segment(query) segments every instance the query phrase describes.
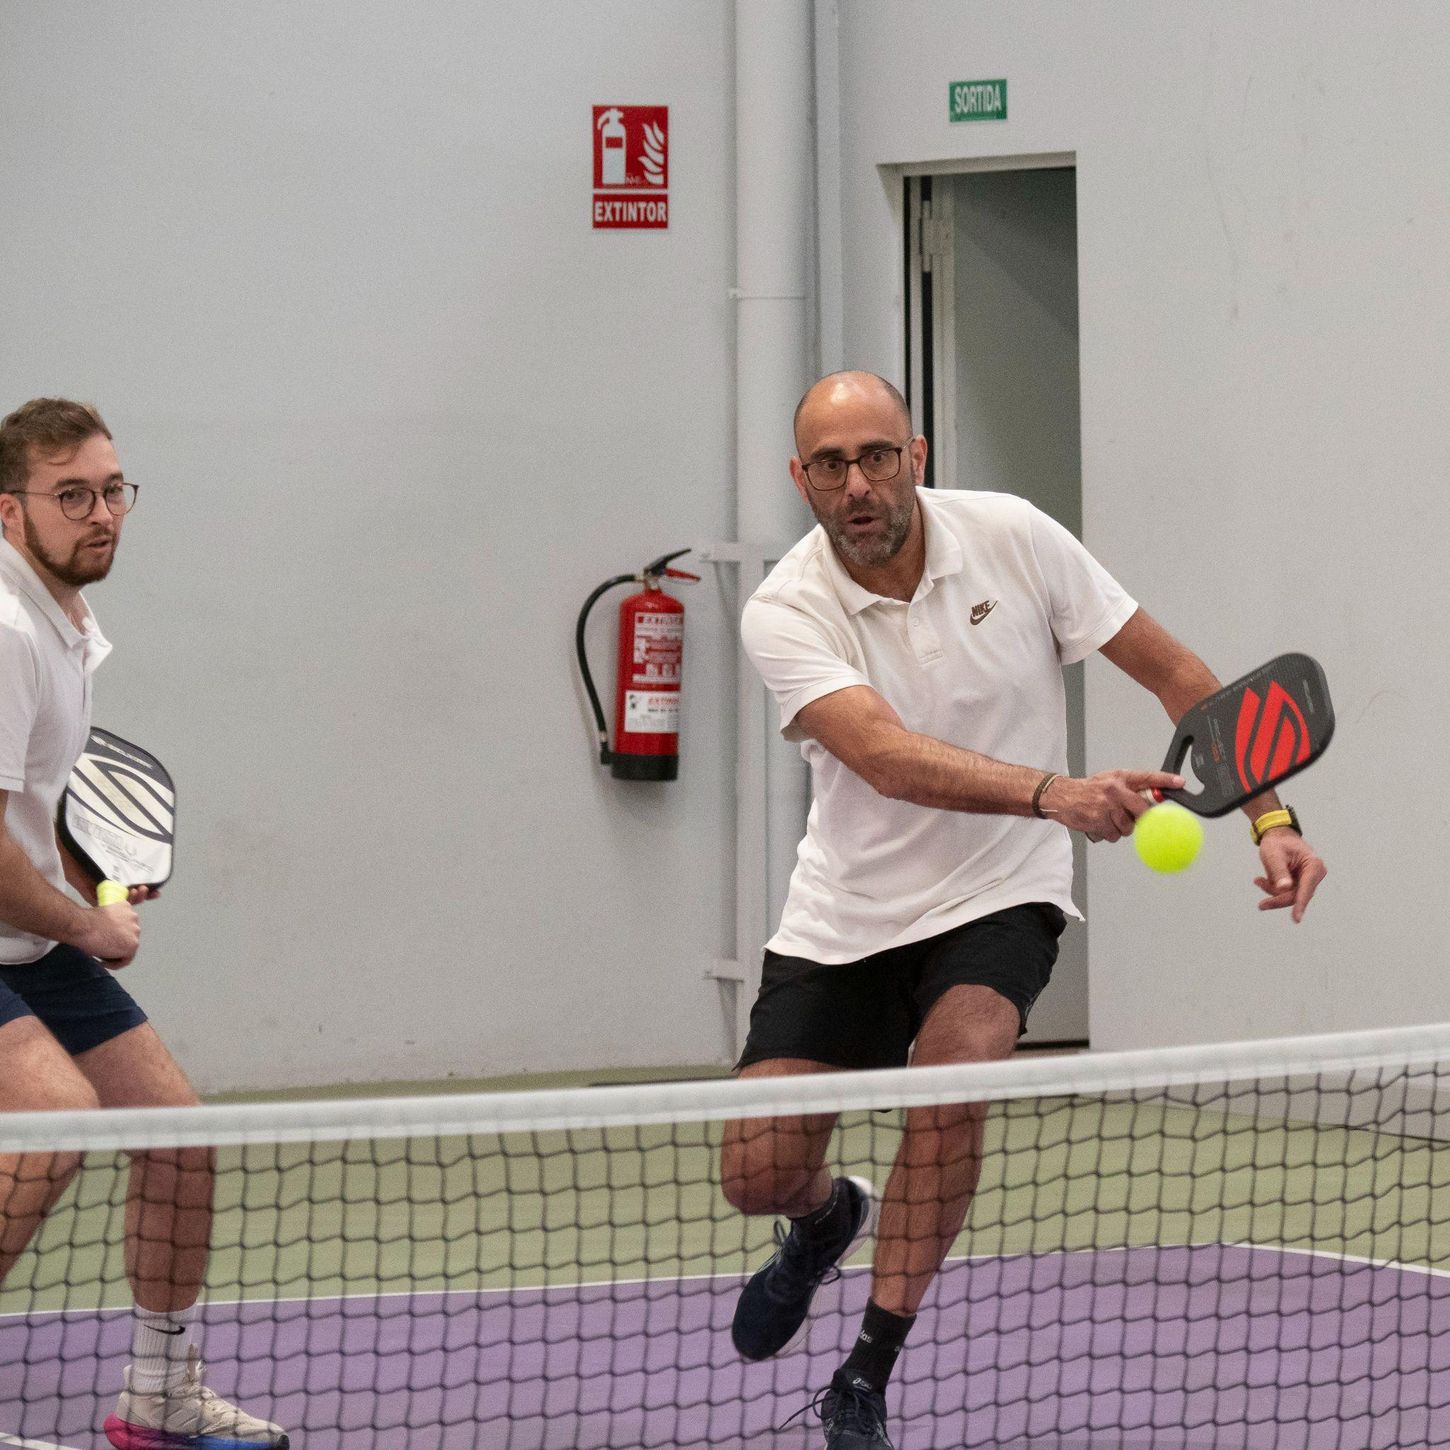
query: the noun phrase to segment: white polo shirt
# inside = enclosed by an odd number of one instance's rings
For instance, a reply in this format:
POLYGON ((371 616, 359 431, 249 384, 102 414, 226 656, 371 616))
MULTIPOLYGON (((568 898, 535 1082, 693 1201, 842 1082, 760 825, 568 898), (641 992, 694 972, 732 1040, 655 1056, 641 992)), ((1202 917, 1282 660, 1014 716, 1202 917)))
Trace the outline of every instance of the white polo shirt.
POLYGON ((853 684, 873 687, 893 706, 908 729, 1010 763, 1067 772, 1064 667, 1109 642, 1138 606, 1068 531, 1023 499, 998 493, 917 489, 925 530, 925 569, 910 603, 875 596, 851 579, 819 526, 783 558, 746 605, 741 626, 745 649, 779 703, 783 735, 799 742, 811 769, 814 798, 779 929, 769 948, 823 963, 842 963, 932 936, 1009 906, 1044 900, 1080 916, 1071 899, 1072 860, 1068 831, 1052 821, 934 809, 885 798, 793 723, 808 703, 853 684))
MULTIPOLYGON (((46 879, 60 891, 66 887, 54 830, 58 804, 73 766, 84 748, 90 727, 92 674, 111 649, 84 600, 84 628, 77 629, 22 555, 8 541, 0 540, 0 789, 8 793, 4 822, 7 831, 46 879)), ((34 962, 55 944, 0 922, 0 965, 34 962)))

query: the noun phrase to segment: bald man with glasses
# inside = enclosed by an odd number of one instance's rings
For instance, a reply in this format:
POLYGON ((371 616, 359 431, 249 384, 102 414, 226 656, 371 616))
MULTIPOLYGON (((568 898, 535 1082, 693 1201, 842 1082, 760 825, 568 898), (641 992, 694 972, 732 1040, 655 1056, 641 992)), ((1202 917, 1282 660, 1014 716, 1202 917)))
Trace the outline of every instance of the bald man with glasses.
MULTIPOLYGON (((741 624, 745 648, 780 706, 782 734, 799 744, 812 772, 813 806, 778 931, 768 945, 739 1075, 750 1077, 997 1060, 1009 1055, 1050 975, 1072 903, 1071 830, 1103 843, 1124 840, 1155 789, 1182 786, 1182 777, 1156 770, 1111 770, 1076 779, 1068 775, 1064 667, 1098 650, 1158 698, 1173 721, 1219 685, 1205 664, 1152 620, 1069 532, 1023 499, 1003 494, 921 488, 927 451, 899 391, 872 373, 841 372, 815 383, 797 406, 791 478, 820 525, 791 550, 747 603, 741 624)), ((743 1213, 785 1215, 776 1252, 744 1286, 733 1319, 733 1342, 746 1360, 765 1360, 801 1342, 813 1294, 874 1230, 872 1290, 854 1349, 816 1401, 829 1450, 890 1450, 884 1393, 923 1296, 961 1230, 980 1175, 984 1105, 960 1104, 909 1110, 896 1163, 882 1194, 865 1178, 834 1178, 824 1164, 835 1116, 785 1117, 728 1123, 721 1152, 724 1194, 743 1213)), ((1263 906, 1303 915, 1325 868, 1297 830, 1279 826, 1261 836, 1263 906)), ((1255 817, 1279 806, 1271 791, 1245 807, 1255 817)))

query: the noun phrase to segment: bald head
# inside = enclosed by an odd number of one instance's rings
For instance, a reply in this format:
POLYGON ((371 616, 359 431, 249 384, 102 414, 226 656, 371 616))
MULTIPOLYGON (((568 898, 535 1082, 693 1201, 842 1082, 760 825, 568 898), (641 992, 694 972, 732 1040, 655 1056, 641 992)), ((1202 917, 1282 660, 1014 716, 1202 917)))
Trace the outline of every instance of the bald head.
POLYGON ((909 408, 902 394, 893 384, 876 374, 864 371, 842 370, 825 376, 812 385, 801 398, 794 413, 793 429, 798 452, 804 457, 802 424, 827 423, 845 409, 864 401, 880 404, 884 402, 896 412, 907 436, 911 434, 912 428, 909 408))

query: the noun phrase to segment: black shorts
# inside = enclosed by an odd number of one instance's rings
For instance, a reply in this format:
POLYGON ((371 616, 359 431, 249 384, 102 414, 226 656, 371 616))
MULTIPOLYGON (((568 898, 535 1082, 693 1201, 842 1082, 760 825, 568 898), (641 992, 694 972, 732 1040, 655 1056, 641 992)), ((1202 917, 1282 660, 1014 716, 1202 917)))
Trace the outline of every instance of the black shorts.
POLYGON ((70 945, 60 944, 34 963, 0 967, 0 1025, 26 1015, 34 1015, 72 1057, 85 1052, 147 1021, 146 1015, 112 973, 93 958, 70 945))
POLYGON ((963 984, 986 985, 1016 1006, 1022 1032, 1032 1005, 1049 981, 1067 917, 1054 903, 1031 903, 1003 909, 934 937, 842 964, 824 964, 765 951, 760 992, 752 1009, 748 1037, 737 1068, 772 1058, 801 1058, 848 1070, 906 1066, 910 1048, 932 1006, 951 987, 963 984))

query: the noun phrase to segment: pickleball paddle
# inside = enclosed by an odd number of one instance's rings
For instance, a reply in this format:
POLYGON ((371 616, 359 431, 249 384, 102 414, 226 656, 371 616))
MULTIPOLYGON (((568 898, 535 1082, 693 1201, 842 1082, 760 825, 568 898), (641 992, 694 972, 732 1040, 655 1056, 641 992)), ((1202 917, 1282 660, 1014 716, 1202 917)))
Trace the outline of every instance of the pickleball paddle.
POLYGON ((135 886, 158 887, 171 876, 175 825, 175 789, 169 774, 153 755, 112 733, 93 726, 83 752, 72 771, 60 805, 58 827, 62 842, 98 885, 98 896, 125 900, 124 889, 135 886))
POLYGON ((1202 788, 1196 791, 1185 788, 1154 792, 1159 798, 1176 801, 1201 816, 1218 818, 1303 770, 1321 756, 1332 738, 1335 720, 1326 678, 1317 661, 1299 652, 1279 656, 1195 704, 1180 720, 1162 768, 1181 775, 1186 759, 1202 788))

